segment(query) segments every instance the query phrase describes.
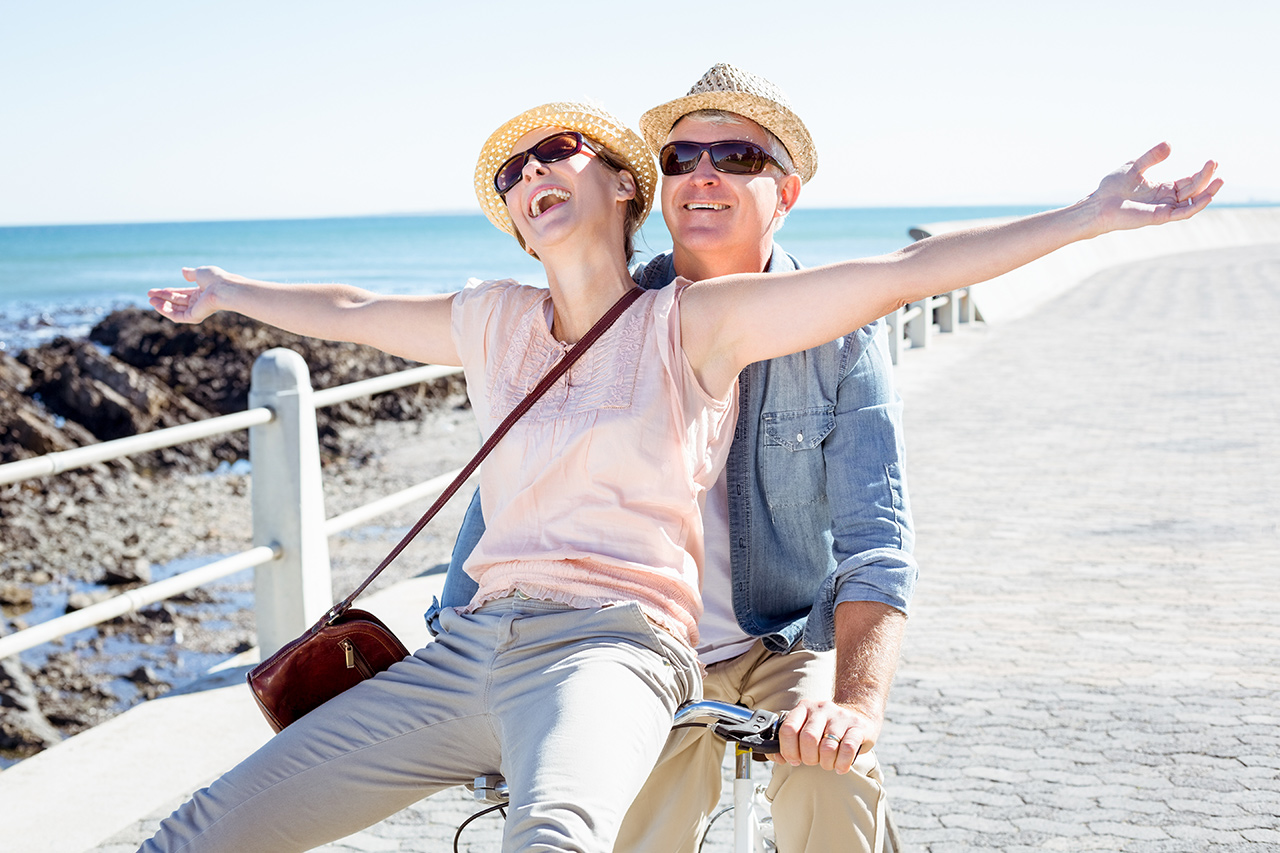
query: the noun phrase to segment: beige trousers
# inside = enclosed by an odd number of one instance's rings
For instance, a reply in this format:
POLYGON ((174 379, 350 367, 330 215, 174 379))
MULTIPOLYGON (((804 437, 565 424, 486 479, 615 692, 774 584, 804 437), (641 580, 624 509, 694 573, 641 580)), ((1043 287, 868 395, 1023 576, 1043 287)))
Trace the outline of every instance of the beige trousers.
POLYGON ((364 828, 436 791, 468 782, 481 773, 502 773, 511 791, 502 851, 608 853, 621 819, 667 739, 677 705, 698 697, 698 673, 693 652, 665 632, 654 628, 635 604, 576 611, 554 603, 510 598, 488 603, 473 614, 442 611, 440 636, 415 654, 307 714, 173 813, 142 848, 145 853, 283 853, 307 850, 364 828))
MULTIPOLYGON (((880 851, 885 830, 885 798, 879 766, 873 752, 860 755, 850 773, 842 775, 818 767, 771 764, 773 775, 768 791, 779 853, 832 853, 838 851, 880 851)), ((719 801, 726 743, 706 729, 692 728, 672 732, 657 765, 626 815, 614 851, 621 853, 695 853, 696 843, 719 801)), ((704 698, 777 711, 792 708, 802 699, 833 696, 835 654, 801 650, 784 655, 769 652, 758 642, 742 656, 710 666, 704 678, 704 698)))

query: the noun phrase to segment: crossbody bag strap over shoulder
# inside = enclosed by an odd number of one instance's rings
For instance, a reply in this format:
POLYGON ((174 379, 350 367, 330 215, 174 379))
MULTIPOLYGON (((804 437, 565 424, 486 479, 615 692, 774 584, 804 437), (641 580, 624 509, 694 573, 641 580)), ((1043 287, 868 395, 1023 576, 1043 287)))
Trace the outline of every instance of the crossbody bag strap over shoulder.
POLYGON ((403 660, 410 653, 392 631, 372 614, 352 607, 353 600, 395 559, 466 480, 506 432, 609 327, 642 292, 634 287, 608 311, 577 344, 567 351, 540 382, 502 422, 477 453, 402 540, 352 594, 329 610, 315 625, 253 668, 246 677, 255 699, 271 727, 278 732, 335 697, 403 660))

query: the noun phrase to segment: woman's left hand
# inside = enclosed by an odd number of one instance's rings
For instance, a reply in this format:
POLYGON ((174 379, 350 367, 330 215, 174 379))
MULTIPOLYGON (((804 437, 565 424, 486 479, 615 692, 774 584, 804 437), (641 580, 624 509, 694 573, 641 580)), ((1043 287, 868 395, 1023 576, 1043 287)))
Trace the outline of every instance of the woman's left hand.
POLYGON ((1100 233, 1115 230, 1127 230, 1189 218, 1205 208, 1223 184, 1222 179, 1214 179, 1217 163, 1209 160, 1198 173, 1170 182, 1154 183, 1146 178, 1145 171, 1169 157, 1171 150, 1169 143, 1160 143, 1141 156, 1106 176, 1086 201, 1096 205, 1100 233))

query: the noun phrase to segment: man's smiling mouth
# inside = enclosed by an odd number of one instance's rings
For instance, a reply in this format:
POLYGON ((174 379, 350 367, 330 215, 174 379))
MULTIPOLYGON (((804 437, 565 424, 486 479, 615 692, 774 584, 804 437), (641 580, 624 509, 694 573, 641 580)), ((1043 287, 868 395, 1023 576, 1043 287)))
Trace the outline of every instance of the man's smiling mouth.
POLYGON ((728 205, 724 204, 705 202, 693 202, 685 205, 685 209, 692 210, 711 210, 716 211, 728 209, 728 205))

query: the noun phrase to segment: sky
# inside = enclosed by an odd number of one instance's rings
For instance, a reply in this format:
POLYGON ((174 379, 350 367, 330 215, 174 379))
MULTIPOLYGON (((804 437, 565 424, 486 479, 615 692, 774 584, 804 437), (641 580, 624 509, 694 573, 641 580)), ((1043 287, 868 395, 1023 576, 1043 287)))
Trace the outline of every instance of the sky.
POLYGON ((842 207, 1069 203, 1089 193, 1104 174, 1164 139, 1175 153, 1150 174, 1171 180, 1216 158, 1226 185, 1217 200, 1230 203, 1280 202, 1280 111, 1275 108, 1280 3, 1270 0, 1041 0, 763 2, 642 4, 405 0, 278 0, 83 0, 0 0, 0 225, 278 218, 477 211, 470 180, 480 146, 493 129, 527 107, 555 100, 593 100, 634 126, 643 110, 684 94, 714 62, 732 62, 781 86, 815 139, 821 165, 800 199, 805 207, 842 207))

